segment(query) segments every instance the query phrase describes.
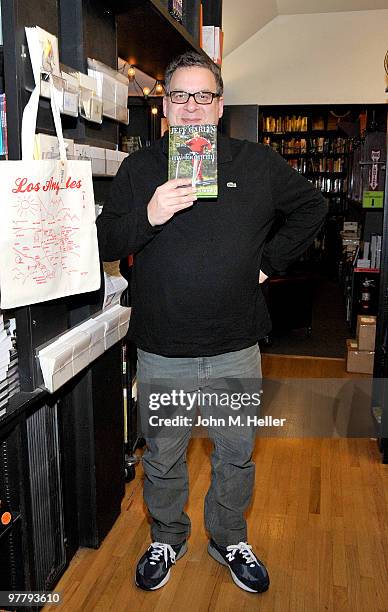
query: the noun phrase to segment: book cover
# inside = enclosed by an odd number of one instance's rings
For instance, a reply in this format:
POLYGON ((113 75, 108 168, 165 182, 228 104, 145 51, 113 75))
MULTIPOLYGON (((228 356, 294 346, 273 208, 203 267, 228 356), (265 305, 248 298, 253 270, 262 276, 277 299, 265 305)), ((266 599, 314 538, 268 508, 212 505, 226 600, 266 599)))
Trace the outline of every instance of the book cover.
POLYGON ((200 8, 201 4, 200 0, 188 0, 183 5, 183 24, 186 29, 191 35, 196 43, 200 46, 200 8))
POLYGON ((211 25, 206 26, 202 26, 202 42, 201 47, 209 57, 213 60, 215 53, 215 27, 211 25))
POLYGON ((168 179, 183 178, 189 178, 194 186, 197 186, 197 198, 216 198, 218 194, 217 175, 217 126, 212 124, 169 126, 169 168, 168 179))
POLYGON ((181 23, 182 23, 183 13, 183 0, 169 0, 168 7, 169 12, 174 19, 175 19, 181 23))

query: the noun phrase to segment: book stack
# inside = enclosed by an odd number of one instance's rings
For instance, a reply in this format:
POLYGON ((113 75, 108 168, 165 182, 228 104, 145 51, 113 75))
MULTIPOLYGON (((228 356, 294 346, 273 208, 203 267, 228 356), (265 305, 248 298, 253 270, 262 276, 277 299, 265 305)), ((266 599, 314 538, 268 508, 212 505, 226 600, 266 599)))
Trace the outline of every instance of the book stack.
POLYGON ((357 267, 365 269, 380 269, 381 259, 381 254, 382 236, 379 234, 372 233, 369 241, 364 241, 363 248, 362 257, 357 259, 357 267))
POLYGON ((295 115, 291 116, 278 116, 280 117, 267 116, 263 117, 263 131, 268 132, 280 133, 291 132, 306 132, 308 129, 308 120, 307 116, 298 116, 295 115))
POLYGON ((0 313, 0 418, 6 414, 8 402, 11 397, 20 390, 18 367, 18 356, 16 348, 16 328, 15 319, 4 319, 3 313, 0 313))
POLYGON ((381 261, 382 237, 380 234, 371 234, 370 246, 371 264, 371 268, 380 269, 381 261))
POLYGON ((0 94, 0 156, 7 156, 8 152, 7 139, 7 135, 6 112, 6 100, 4 92, 3 94, 0 94))

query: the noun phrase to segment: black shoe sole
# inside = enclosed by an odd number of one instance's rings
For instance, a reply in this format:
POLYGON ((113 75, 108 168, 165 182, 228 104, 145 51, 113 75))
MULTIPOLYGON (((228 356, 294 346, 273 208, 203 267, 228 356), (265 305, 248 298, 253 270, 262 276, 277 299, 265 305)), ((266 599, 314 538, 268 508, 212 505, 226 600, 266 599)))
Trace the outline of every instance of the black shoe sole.
POLYGON ((229 569, 233 580, 237 586, 246 591, 253 593, 262 593, 268 590, 269 586, 269 583, 264 585, 257 589, 252 589, 248 587, 242 582, 238 578, 234 573, 229 565, 218 551, 212 546, 209 541, 208 548, 208 552, 211 557, 215 560, 229 569))
MULTIPOLYGON (((161 582, 156 585, 156 586, 148 588, 138 584, 136 578, 136 574, 135 577, 135 583, 137 587, 143 590, 148 591, 153 591, 163 587, 169 580, 170 579, 171 567, 168 572, 161 582)), ((176 561, 177 561, 184 556, 183 555, 187 552, 188 549, 187 542, 185 542, 176 557, 176 561)))

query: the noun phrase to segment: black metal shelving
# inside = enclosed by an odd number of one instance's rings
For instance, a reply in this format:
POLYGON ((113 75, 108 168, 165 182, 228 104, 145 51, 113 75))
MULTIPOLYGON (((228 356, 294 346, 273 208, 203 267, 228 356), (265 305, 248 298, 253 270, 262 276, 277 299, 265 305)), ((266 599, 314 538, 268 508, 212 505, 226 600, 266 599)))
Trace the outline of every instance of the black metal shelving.
MULTIPOLYGON (((382 456, 382 462, 388 464, 388 173, 386 170, 385 175, 385 186, 383 216, 382 243, 380 279, 376 336, 375 355, 373 377, 374 377, 372 407, 372 412, 376 419, 377 428, 379 439, 379 446, 382 456)), ((386 151, 388 151, 388 116, 387 114, 386 133, 386 151)))

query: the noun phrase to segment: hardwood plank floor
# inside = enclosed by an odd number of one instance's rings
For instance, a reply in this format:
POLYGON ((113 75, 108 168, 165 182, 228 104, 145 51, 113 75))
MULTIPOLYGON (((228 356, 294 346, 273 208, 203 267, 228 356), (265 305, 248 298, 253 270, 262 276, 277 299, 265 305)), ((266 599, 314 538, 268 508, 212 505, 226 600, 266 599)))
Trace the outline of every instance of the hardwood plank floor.
MULTIPOLYGON (((388 612, 388 466, 381 464, 376 442, 370 439, 329 439, 259 438, 255 447, 256 481, 254 497, 248 513, 249 541, 269 568, 271 583, 269 591, 260 595, 246 593, 234 585, 227 569, 214 562, 206 552, 207 539, 203 524, 203 499, 210 481, 210 443, 207 439, 193 438, 188 453, 190 492, 188 511, 192 520, 192 534, 189 541, 189 551, 174 567, 171 579, 165 587, 151 594, 135 588, 133 576, 137 560, 149 543, 149 526, 142 498, 142 469, 138 466, 135 480, 127 485, 121 515, 99 550, 80 549, 57 586, 65 598, 61 608, 72 612, 107 611, 127 612, 135 610, 164 612, 246 610, 270 612, 313 612, 317 611, 388 612)), ((343 360, 315 359, 263 355, 264 376, 279 377, 347 377, 343 360)), ((45 606, 45 612, 59 609, 45 606)))

